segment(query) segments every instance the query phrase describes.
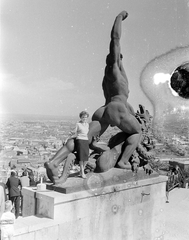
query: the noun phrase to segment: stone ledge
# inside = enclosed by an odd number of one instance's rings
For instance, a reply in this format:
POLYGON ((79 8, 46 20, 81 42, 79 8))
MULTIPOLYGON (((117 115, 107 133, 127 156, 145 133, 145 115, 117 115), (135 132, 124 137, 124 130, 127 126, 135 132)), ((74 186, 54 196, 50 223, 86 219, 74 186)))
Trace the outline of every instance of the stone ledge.
POLYGON ((101 191, 104 187, 120 184, 128 182, 138 181, 146 179, 150 179, 159 176, 159 174, 155 172, 151 174, 146 174, 143 168, 139 168, 138 172, 134 174, 131 170, 127 170, 115 168, 113 168, 109 170, 109 171, 101 173, 88 173, 87 175, 87 179, 81 179, 83 178, 77 176, 73 177, 69 177, 65 183, 57 185, 49 184, 47 184, 47 189, 67 194, 70 193, 75 193, 81 191, 88 190, 86 191, 98 188, 97 192, 101 191))
POLYGON ((61 203, 64 203, 81 199, 85 198, 89 198, 100 195, 103 195, 115 192, 127 190, 144 186, 155 184, 162 182, 166 182, 168 178, 166 177, 168 176, 157 176, 157 174, 154 178, 154 176, 148 177, 150 178, 144 179, 136 180, 134 176, 131 180, 131 181, 119 183, 113 183, 115 184, 110 186, 106 186, 100 191, 94 191, 94 194, 92 190, 87 190, 66 194, 64 194, 54 191, 36 192, 36 198, 39 199, 47 199, 57 205, 61 203))
POLYGON ((51 202, 56 205, 68 202, 85 198, 88 198, 100 195, 102 195, 110 193, 117 191, 121 191, 144 186, 158 183, 167 181, 167 176, 158 176, 154 177, 152 176, 146 179, 136 180, 135 176, 127 182, 117 183, 115 181, 114 185, 109 186, 105 186, 102 191, 98 192, 86 191, 87 190, 66 194, 50 190, 44 191, 36 191, 29 187, 24 188, 24 194, 28 194, 30 191, 32 195, 36 197, 36 199, 45 200, 45 199, 51 202))

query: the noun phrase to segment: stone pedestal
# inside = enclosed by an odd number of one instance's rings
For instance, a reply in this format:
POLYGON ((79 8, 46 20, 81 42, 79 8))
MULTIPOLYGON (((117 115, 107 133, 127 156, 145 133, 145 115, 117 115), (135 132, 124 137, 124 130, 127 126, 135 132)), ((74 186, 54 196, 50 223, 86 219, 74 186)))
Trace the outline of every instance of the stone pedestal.
POLYGON ((37 202, 36 195, 36 191, 35 189, 37 188, 28 187, 24 187, 22 188, 23 200, 23 207, 22 216, 25 217, 29 216, 36 215, 36 208, 37 202))
MULTIPOLYGON (((149 176, 141 172, 134 176, 130 173, 131 178, 126 180, 117 175, 117 170, 112 169, 110 173, 106 173, 101 175, 95 175, 88 177, 88 182, 84 183, 82 178, 84 190, 81 190, 65 194, 55 191, 48 190, 43 192, 36 192, 36 214, 53 219, 59 223, 58 234, 60 239, 92 239, 96 240, 100 239, 115 240, 123 239, 136 240, 141 239, 145 240, 158 239, 164 239, 165 228, 164 217, 165 189, 167 177, 154 174, 149 176), (112 176, 112 180, 115 184, 110 184, 109 174, 112 176), (142 179, 138 179, 140 175, 142 179)), ((68 181, 75 181, 75 177, 68 181)))

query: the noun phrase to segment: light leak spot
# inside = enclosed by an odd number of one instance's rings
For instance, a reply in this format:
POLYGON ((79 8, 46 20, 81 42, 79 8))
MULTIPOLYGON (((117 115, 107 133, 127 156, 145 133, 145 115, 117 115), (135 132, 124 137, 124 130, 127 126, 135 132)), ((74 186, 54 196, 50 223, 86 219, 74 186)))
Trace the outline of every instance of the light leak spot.
POLYGON ((167 82, 169 87, 171 91, 174 96, 179 96, 177 92, 173 90, 171 86, 170 87, 170 83, 171 75, 170 74, 160 73, 156 73, 153 78, 154 84, 157 85, 162 84, 167 82))
POLYGON ((157 84, 164 83, 170 81, 171 75, 170 74, 160 73, 156 73, 153 78, 154 80, 154 84, 159 85, 157 84))

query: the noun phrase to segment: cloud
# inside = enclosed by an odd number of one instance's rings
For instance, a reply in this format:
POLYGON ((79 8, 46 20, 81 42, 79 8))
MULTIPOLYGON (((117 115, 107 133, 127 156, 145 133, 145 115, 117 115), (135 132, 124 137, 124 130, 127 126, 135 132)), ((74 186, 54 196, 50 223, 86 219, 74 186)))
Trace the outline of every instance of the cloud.
POLYGON ((64 81, 60 79, 55 78, 51 78, 42 80, 32 79, 30 76, 18 78, 11 74, 1 74, 0 87, 0 112, 26 113, 42 113, 46 111, 52 113, 58 112, 58 110, 63 105, 59 102, 61 98, 64 104, 65 96, 69 96, 70 92, 74 87, 73 82, 64 81))
POLYGON ((64 81, 60 79, 56 78, 48 78, 50 79, 38 80, 34 80, 26 83, 22 83, 21 89, 22 87, 24 91, 28 93, 31 92, 31 93, 35 91, 36 94, 45 95, 56 95, 65 92, 74 88, 74 86, 72 82, 64 81))
POLYGON ((24 77, 18 78, 10 74, 2 74, 1 77, 2 81, 1 79, 0 91, 3 93, 7 93, 28 94, 33 93, 44 94, 48 94, 52 93, 56 94, 62 92, 60 91, 65 91, 70 90, 74 88, 74 86, 72 82, 64 81, 60 79, 56 78, 42 79, 44 80, 33 79, 30 77, 24 77))

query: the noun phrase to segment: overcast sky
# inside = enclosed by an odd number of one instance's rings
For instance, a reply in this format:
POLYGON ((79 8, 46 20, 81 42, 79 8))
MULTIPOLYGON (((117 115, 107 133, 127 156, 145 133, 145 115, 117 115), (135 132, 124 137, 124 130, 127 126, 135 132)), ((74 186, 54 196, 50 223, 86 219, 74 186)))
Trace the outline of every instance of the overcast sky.
POLYGON ((0 0, 1 14, 1 64, 0 95, 1 99, 0 112, 7 113, 62 115, 77 115, 80 111, 87 109, 90 115, 105 102, 101 86, 103 77, 106 57, 108 53, 110 38, 110 32, 116 15, 123 10, 128 11, 129 17, 123 22, 122 27, 121 49, 124 57, 123 62, 129 81, 130 94, 129 101, 136 111, 141 103, 152 112, 153 107, 141 89, 140 84, 140 75, 146 64, 156 57, 178 47, 186 46, 189 42, 189 0, 26 0, 0 0))

